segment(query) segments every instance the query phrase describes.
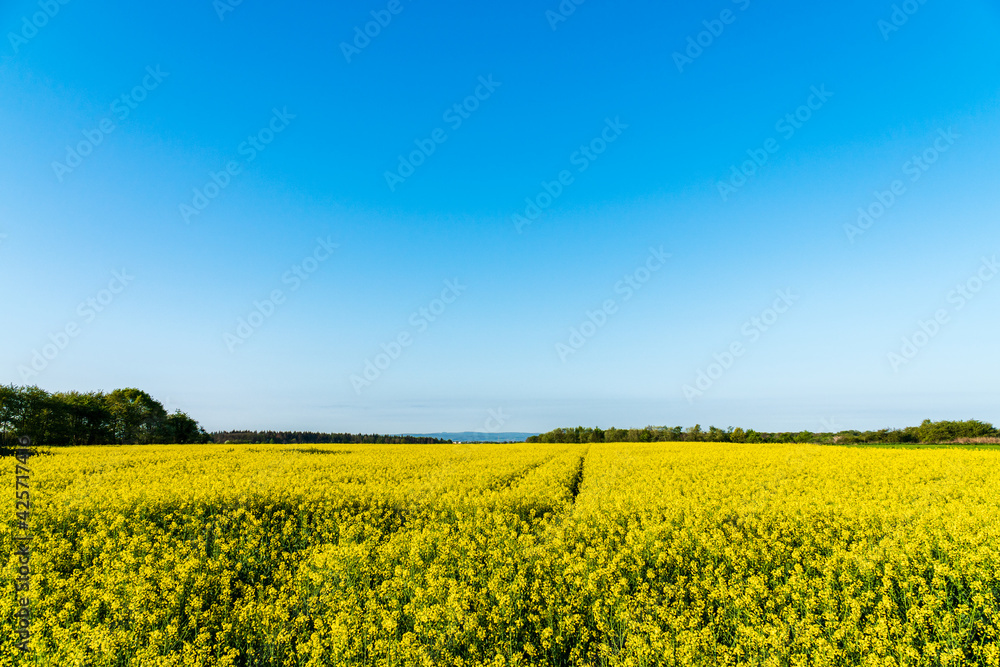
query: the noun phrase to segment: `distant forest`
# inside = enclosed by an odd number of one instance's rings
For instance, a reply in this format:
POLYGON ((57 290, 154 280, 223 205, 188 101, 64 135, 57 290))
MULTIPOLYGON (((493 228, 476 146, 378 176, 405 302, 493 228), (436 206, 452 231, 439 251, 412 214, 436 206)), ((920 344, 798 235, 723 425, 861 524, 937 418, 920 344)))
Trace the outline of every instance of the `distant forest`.
POLYGON ((273 431, 225 431, 212 433, 211 438, 216 443, 249 444, 450 444, 452 440, 444 440, 431 437, 395 436, 372 434, 329 433, 273 431))
POLYGON ((939 443, 967 442, 972 443, 1000 443, 1000 432, 991 424, 975 420, 934 422, 926 419, 920 426, 872 431, 847 430, 835 433, 791 432, 771 433, 739 428, 720 429, 713 426, 704 431, 699 424, 689 428, 660 426, 648 426, 642 429, 592 428, 561 428, 528 438, 527 442, 548 443, 624 442, 697 441, 707 442, 764 443, 870 444, 939 443))
POLYGON ((180 410, 169 414, 161 403, 145 392, 134 388, 118 389, 111 392, 62 392, 50 393, 35 386, 18 387, 12 384, 0 387, 0 449, 7 453, 17 437, 29 436, 33 446, 76 446, 99 445, 230 443, 251 444, 314 444, 318 443, 399 444, 431 444, 452 442, 431 437, 393 436, 368 434, 256 431, 226 431, 209 434, 196 421, 180 410))
MULTIPOLYGON (((117 389, 111 392, 47 392, 35 386, 19 387, 12 384, 0 387, 0 446, 6 450, 18 436, 29 436, 34 446, 59 446, 216 443, 251 444, 446 444, 453 441, 433 437, 365 434, 270 431, 225 431, 208 434, 196 421, 180 410, 170 413, 146 392, 133 388, 117 389)), ((891 444, 920 443, 1000 443, 1000 431, 988 423, 975 420, 933 422, 926 419, 920 426, 872 431, 841 431, 836 433, 790 432, 771 433, 739 428, 718 428, 650 426, 640 429, 562 428, 527 438, 527 442, 546 443, 697 441, 747 443, 891 444)))

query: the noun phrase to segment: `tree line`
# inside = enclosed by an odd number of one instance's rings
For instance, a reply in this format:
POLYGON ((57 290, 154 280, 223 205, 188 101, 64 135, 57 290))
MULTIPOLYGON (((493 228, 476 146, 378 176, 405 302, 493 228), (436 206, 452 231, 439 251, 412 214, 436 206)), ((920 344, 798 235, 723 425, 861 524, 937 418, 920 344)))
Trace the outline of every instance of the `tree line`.
POLYGON ((704 431, 700 425, 689 427, 648 426, 642 429, 590 428, 579 426, 575 428, 558 428, 546 433, 529 437, 527 442, 544 443, 635 442, 685 441, 748 443, 882 444, 919 444, 965 442, 1000 442, 1000 431, 991 424, 977 420, 957 421, 938 421, 924 420, 920 426, 872 431, 847 430, 838 432, 816 433, 808 431, 794 432, 759 432, 752 429, 730 428, 723 430, 713 426, 704 431))
POLYGON ((448 444, 453 441, 428 437, 398 436, 371 434, 329 433, 276 431, 223 431, 211 433, 212 442, 224 444, 448 444))
POLYGON ((180 410, 168 414, 162 404, 145 392, 135 388, 117 389, 111 392, 60 392, 50 393, 35 386, 16 386, 12 384, 0 387, 0 439, 9 447, 16 437, 29 436, 34 446, 75 446, 121 444, 182 444, 211 442, 211 437, 196 421, 180 410))
POLYGON ((425 444, 448 443, 452 441, 428 437, 277 431, 222 431, 209 434, 196 421, 180 410, 171 414, 148 393, 135 388, 117 389, 111 392, 60 392, 50 393, 35 386, 16 386, 12 384, 0 387, 0 449, 7 453, 14 445, 16 437, 29 436, 34 446, 76 446, 101 445, 231 443, 250 444, 347 444, 425 444))
MULTIPOLYGON (((192 418, 180 410, 170 413, 148 393, 135 388, 117 389, 111 392, 48 392, 35 386, 17 386, 0 384, 0 446, 10 447, 16 437, 29 436, 35 446, 77 446, 96 445, 225 443, 254 444, 446 444, 453 441, 429 437, 287 431, 222 431, 209 434, 192 418)), ((704 431, 699 424, 692 427, 648 426, 642 429, 594 428, 562 428, 527 438, 527 442, 550 443, 693 441, 747 443, 886 444, 972 442, 1000 442, 1000 431, 991 424, 976 420, 935 422, 925 419, 920 426, 872 431, 853 430, 827 433, 799 432, 758 432, 752 429, 710 427, 704 431)))

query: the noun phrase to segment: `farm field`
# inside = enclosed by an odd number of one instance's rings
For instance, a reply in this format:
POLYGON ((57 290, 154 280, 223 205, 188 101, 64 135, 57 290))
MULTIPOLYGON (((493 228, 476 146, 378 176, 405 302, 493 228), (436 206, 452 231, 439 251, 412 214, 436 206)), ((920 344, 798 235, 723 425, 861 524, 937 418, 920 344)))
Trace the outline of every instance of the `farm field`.
POLYGON ((955 443, 933 444, 909 443, 875 443, 871 444, 854 444, 836 445, 836 446, 852 448, 877 448, 923 450, 942 449, 964 449, 982 451, 987 451, 991 450, 996 451, 1000 450, 1000 445, 996 444, 969 444, 955 443))
MULTIPOLYGON (((312 665, 1000 665, 1000 451, 970 449, 882 449, 792 444, 774 445, 659 442, 609 444, 248 446, 244 444, 62 448, 31 459, 33 660, 18 658, 12 631, 1 635, 0 665, 312 665)), ((7 563, 0 608, 6 620, 15 613, 14 519, 10 511, 1 536, 7 563)), ((6 458, 3 479, 13 480, 15 461, 6 458)))

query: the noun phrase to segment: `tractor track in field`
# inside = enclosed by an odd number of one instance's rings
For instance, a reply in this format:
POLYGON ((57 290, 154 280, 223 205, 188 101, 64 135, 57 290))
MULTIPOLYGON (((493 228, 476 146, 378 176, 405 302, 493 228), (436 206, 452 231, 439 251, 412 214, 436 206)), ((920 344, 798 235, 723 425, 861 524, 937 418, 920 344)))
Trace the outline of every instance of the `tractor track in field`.
POLYGON ((585 459, 589 453, 589 446, 587 451, 579 457, 578 465, 573 477, 571 479, 569 489, 572 501, 575 504, 583 480, 585 459))
POLYGON ((525 467, 517 471, 504 476, 496 480, 484 489, 494 491, 513 488, 519 482, 523 480, 533 471, 552 461, 556 455, 552 455, 541 461, 529 464, 525 467))

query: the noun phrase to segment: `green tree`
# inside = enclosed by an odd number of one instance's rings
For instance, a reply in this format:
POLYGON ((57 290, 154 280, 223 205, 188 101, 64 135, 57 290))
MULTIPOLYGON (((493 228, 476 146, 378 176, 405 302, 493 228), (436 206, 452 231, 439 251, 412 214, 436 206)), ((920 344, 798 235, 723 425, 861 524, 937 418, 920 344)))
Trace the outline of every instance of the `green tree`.
POLYGON ((107 405, 105 395, 100 392, 82 393, 74 391, 73 392, 53 394, 52 398, 54 402, 58 403, 61 409, 54 411, 57 433, 54 437, 60 444, 75 445, 91 445, 108 443, 113 440, 112 417, 107 405))
MULTIPOLYGON (((180 410, 176 411, 165 418, 165 433, 164 442, 172 444, 189 444, 210 442, 211 438, 196 421, 180 410)), ((274 443, 273 437, 270 442, 274 443)))
POLYGON ((948 442, 961 438, 993 437, 997 436, 997 430, 990 424, 976 420, 958 421, 945 421, 933 422, 925 419, 917 430, 920 441, 926 443, 948 442))
POLYGON ((613 427, 606 431, 605 436, 605 442, 623 442, 627 441, 628 432, 622 429, 618 429, 613 427))
POLYGON ((112 420, 113 438, 119 444, 149 444, 162 441, 166 436, 165 430, 167 414, 163 406, 146 392, 133 388, 117 389, 107 395, 106 401, 112 420))
POLYGON ((53 445, 55 414, 59 409, 58 403, 54 402, 50 394, 36 386, 18 387, 7 385, 0 390, 0 429, 8 434, 7 438, 25 436, 30 437, 34 445, 53 445))
POLYGON ((714 426, 710 426, 706 439, 709 442, 723 443, 729 441, 729 435, 724 431, 714 426))
POLYGON ((652 439, 652 433, 648 428, 644 429, 639 429, 633 428, 628 430, 626 438, 628 442, 650 442, 652 439))

